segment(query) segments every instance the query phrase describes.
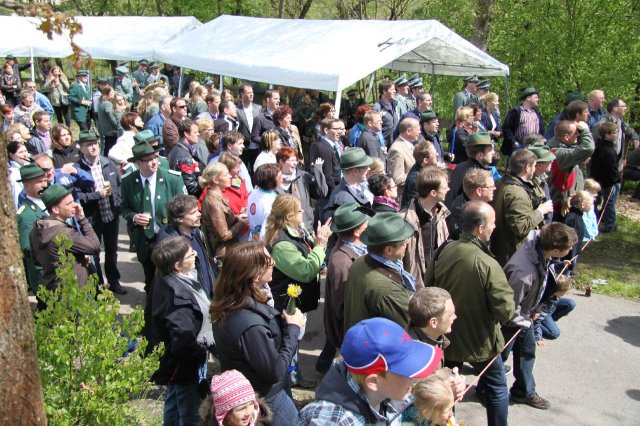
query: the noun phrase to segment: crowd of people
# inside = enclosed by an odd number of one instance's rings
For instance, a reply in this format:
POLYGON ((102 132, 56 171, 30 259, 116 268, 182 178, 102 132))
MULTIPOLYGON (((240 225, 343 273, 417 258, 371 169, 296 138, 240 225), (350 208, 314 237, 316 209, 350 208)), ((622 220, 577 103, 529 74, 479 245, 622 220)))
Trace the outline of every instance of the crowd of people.
MULTIPOLYGON (((165 387, 164 421, 166 425, 341 424, 455 424, 454 405, 466 393, 465 378, 458 373, 466 362, 480 376, 475 391, 486 408, 488 425, 507 425, 509 400, 545 410, 552 404, 538 394, 533 374, 536 350, 561 334, 556 322, 576 306, 566 294, 573 284, 571 276, 583 245, 603 232, 616 232, 616 203, 623 179, 638 180, 640 173, 639 137, 624 121, 627 105, 621 98, 606 102, 603 90, 571 94, 563 111, 546 126, 538 107, 539 93, 533 86, 520 91, 520 103, 501 118, 498 95, 476 76, 465 77, 462 90, 453 96, 452 126, 443 133, 432 95, 424 91, 420 75, 380 81, 378 101, 369 106, 350 89, 337 117, 333 102, 324 93, 281 88, 265 90, 262 104, 255 102, 254 87, 248 83, 218 91, 211 77, 201 84, 191 80, 183 97, 177 69, 141 59, 135 72, 120 63, 112 77, 97 79, 93 93, 85 70, 78 70, 71 82, 58 66, 48 67, 39 88, 33 80, 20 81, 21 66, 8 56, 0 83, 4 135, 9 157, 9 176, 29 286, 35 295, 41 285, 53 291, 58 285, 56 270, 61 232, 70 239, 78 286, 97 272, 99 285, 119 295, 127 293, 118 268, 118 236, 121 216, 145 278, 144 331, 150 349, 165 343, 159 367, 151 379, 165 387), (323 278, 325 343, 314 368, 324 376, 320 384, 305 378, 297 357, 308 313, 319 308, 323 278), (298 411, 292 400, 291 387, 316 388, 316 400, 298 411), (218 359, 223 372, 211 378, 206 369, 211 355, 218 359), (508 390, 505 363, 512 352, 515 383, 508 390), (73 142, 71 120, 81 129, 73 142), (498 169, 501 154, 507 170, 498 169)), ((640 185, 632 196, 640 201, 640 185)))

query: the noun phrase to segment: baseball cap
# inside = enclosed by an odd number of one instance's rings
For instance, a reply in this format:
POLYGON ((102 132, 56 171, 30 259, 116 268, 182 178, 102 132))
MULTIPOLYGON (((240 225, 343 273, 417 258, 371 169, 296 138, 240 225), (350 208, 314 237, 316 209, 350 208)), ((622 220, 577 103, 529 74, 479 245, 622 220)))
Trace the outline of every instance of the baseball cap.
POLYGON ((341 354, 349 372, 354 374, 365 375, 389 371, 403 377, 414 378, 424 378, 433 373, 438 367, 444 353, 441 349, 419 341, 412 339, 404 329, 393 321, 383 318, 370 318, 362 321, 351 327, 345 335, 341 350, 341 354))

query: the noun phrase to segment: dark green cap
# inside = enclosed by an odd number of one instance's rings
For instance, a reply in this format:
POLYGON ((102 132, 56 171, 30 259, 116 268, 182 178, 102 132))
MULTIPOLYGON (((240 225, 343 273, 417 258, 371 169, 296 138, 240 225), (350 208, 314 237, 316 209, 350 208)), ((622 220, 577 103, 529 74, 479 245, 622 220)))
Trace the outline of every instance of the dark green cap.
POLYGON ((146 143, 144 142, 151 144, 151 142, 157 141, 157 138, 152 131, 147 129, 142 131, 138 132, 134 137, 135 144, 146 143))
POLYGON ((130 158, 126 161, 133 162, 141 158, 158 152, 160 148, 151 146, 148 142, 136 143, 132 148, 133 157, 130 158))
POLYGON ((48 210, 53 206, 57 204, 66 196, 72 192, 72 189, 68 189, 63 186, 59 184, 52 184, 42 193, 41 198, 47 209, 48 210))
POLYGON ((348 203, 342 205, 335 210, 331 227, 332 232, 337 233, 345 232, 354 229, 362 224, 369 219, 369 216, 358 210, 359 204, 355 203, 348 203))
POLYGON ((345 149, 340 157, 340 168, 344 170, 360 167, 370 166, 373 162, 372 158, 368 156, 362 148, 356 147, 350 147, 345 149))
POLYGON ((99 140, 98 135, 96 134, 94 130, 87 130, 85 131, 80 131, 79 136, 78 143, 81 144, 84 142, 97 141, 99 140))
POLYGON ((420 119, 423 123, 424 122, 438 118, 438 115, 432 110, 428 110, 421 113, 423 114, 420 115, 420 119))
POLYGON ((362 233, 361 241, 368 246, 375 246, 388 245, 401 242, 405 240, 415 233, 415 228, 398 213, 378 213, 370 220, 366 230, 362 233))
POLYGON ((30 163, 20 167, 20 178, 17 182, 21 182, 36 178, 44 175, 45 171, 36 163, 30 163))
POLYGON ((492 142, 490 134, 486 132, 478 132, 469 136, 468 141, 465 147, 475 146, 488 145, 492 145, 492 142))
POLYGON ((526 148, 535 154, 537 158, 536 162, 549 162, 553 161, 556 157, 549 146, 545 145, 531 145, 526 148))

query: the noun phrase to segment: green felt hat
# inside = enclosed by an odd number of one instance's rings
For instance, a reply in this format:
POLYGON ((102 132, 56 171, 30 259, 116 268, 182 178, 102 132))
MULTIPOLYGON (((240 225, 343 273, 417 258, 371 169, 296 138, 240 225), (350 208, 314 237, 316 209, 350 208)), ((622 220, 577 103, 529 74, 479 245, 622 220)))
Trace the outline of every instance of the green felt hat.
POLYGON ((151 130, 143 130, 136 134, 134 137, 135 144, 146 143, 152 144, 150 143, 157 140, 157 138, 151 130))
POLYGON ((567 94, 567 98, 566 99, 565 104, 569 104, 570 102, 578 100, 582 101, 586 101, 586 99, 583 93, 581 92, 571 92, 567 94))
POLYGON ((133 157, 130 158, 126 161, 133 162, 141 158, 158 152, 160 148, 158 147, 154 147, 147 142, 140 143, 136 143, 132 148, 133 157))
POLYGON ((332 232, 337 233, 345 232, 354 229, 362 224, 369 219, 369 216, 358 210, 359 204, 355 203, 348 203, 342 205, 335 210, 331 227, 332 232))
POLYGON ((438 116, 435 111, 431 110, 428 110, 421 113, 420 118, 421 122, 424 122, 438 118, 438 116))
POLYGON ((340 168, 343 170, 354 168, 370 166, 373 162, 372 158, 368 156, 362 148, 356 147, 351 147, 345 149, 340 157, 340 168))
POLYGON ((537 158, 536 162, 549 162, 553 161, 556 157, 549 146, 545 145, 530 145, 527 149, 534 153, 537 158))
POLYGON ((84 142, 89 142, 98 141, 99 139, 98 135, 96 134, 94 130, 88 130, 84 131, 80 131, 79 136, 78 143, 81 144, 84 142))
POLYGON ((378 213, 370 220, 366 230, 362 233, 361 241, 368 246, 377 246, 388 245, 401 242, 407 239, 415 232, 415 228, 398 213, 378 213))
POLYGON ((521 90, 519 99, 521 100, 521 101, 530 96, 539 93, 534 87, 528 87, 530 88, 525 88, 521 90))
POLYGON ((83 76, 87 76, 89 74, 87 70, 81 69, 77 71, 75 75, 77 77, 83 76))
POLYGON ((99 77, 97 80, 97 84, 108 84, 108 78, 106 77, 99 77))
POLYGON ((30 163, 20 167, 20 179, 16 181, 20 182, 27 181, 44 175, 45 171, 36 163, 30 163))
POLYGON ((47 210, 59 203, 62 199, 73 191, 73 189, 68 189, 63 186, 59 184, 52 184, 42 193, 41 198, 47 210))
POLYGON ((486 132, 478 132, 469 136, 468 143, 467 141, 466 147, 475 146, 488 145, 492 145, 492 142, 490 134, 486 132))

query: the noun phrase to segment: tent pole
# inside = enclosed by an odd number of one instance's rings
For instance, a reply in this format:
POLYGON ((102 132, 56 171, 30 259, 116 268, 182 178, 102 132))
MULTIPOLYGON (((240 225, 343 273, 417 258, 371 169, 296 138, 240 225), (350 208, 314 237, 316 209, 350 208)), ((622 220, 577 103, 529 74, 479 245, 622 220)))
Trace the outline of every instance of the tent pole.
POLYGON ((178 97, 181 97, 181 92, 183 76, 183 69, 184 68, 180 67, 180 74, 179 81, 178 92, 177 90, 178 97))
POLYGON ((35 71, 34 60, 33 47, 30 47, 30 52, 31 64, 30 68, 31 74, 31 80, 35 82, 35 71))
POLYGON ((371 75, 369 83, 365 97, 365 101, 366 103, 370 96, 372 91, 375 78, 375 70, 371 75))
POLYGON ((435 68, 434 64, 432 64, 431 83, 431 89, 430 87, 432 101, 433 103, 432 110, 435 110, 435 101, 436 95, 435 97, 436 87, 436 79, 435 68))
POLYGON ((509 90, 510 88, 510 76, 508 73, 505 78, 506 82, 505 89, 505 98, 507 101, 507 107, 506 111, 508 111, 511 109, 510 106, 509 90))
POLYGON ((340 109, 342 97, 342 90, 338 90, 336 93, 335 106, 334 104, 335 112, 335 117, 338 118, 340 113, 340 109))
POLYGON ((220 75, 219 86, 219 90, 221 94, 223 90, 223 85, 224 77, 223 75, 220 75))

